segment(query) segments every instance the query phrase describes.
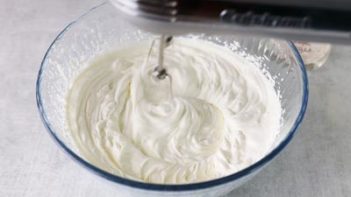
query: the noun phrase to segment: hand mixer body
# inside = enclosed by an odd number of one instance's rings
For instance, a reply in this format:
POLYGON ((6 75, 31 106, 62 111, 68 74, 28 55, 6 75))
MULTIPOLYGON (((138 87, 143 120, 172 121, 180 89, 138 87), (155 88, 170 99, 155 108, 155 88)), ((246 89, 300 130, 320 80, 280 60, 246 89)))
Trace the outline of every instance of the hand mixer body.
POLYGON ((124 17, 131 22, 149 31, 161 34, 166 34, 170 35, 197 32, 197 33, 240 34, 282 38, 285 39, 340 43, 345 44, 351 44, 351 1, 345 0, 292 0, 288 1, 284 0, 110 0, 121 12, 124 17))

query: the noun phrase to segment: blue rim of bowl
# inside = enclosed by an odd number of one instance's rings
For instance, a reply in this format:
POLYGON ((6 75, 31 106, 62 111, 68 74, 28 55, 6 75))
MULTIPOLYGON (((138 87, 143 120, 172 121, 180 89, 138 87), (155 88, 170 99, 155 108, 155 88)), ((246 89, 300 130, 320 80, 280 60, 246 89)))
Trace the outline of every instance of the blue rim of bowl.
POLYGON ((240 171, 230 175, 209 181, 187 184, 162 184, 146 183, 128 179, 112 174, 89 163, 75 153, 69 148, 65 144, 56 134, 48 120, 46 113, 44 109, 40 90, 41 86, 41 79, 47 57, 52 47, 64 34, 70 27, 90 12, 106 4, 106 2, 92 8, 74 21, 70 23, 61 31, 48 48, 41 63, 36 84, 36 94, 37 106, 43 123, 50 134, 63 150, 75 160, 84 167, 98 175, 107 179, 113 182, 132 187, 141 189, 157 191, 189 191, 203 189, 221 185, 238 179, 248 175, 254 172, 261 167, 262 167, 270 161, 279 153, 283 150, 286 145, 290 142, 303 119, 307 107, 308 99, 308 80, 306 70, 302 59, 296 47, 291 41, 287 41, 289 46, 297 59, 302 74, 303 86, 303 90, 302 103, 299 114, 293 126, 284 140, 279 145, 263 158, 250 166, 240 171))

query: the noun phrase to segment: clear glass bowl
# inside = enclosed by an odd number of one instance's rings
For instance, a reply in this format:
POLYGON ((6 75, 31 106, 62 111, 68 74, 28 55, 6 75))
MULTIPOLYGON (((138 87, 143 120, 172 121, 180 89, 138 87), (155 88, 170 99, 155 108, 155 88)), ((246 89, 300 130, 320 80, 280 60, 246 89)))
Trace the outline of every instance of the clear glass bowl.
POLYGON ((71 82, 78 73, 87 66, 90 59, 103 52, 120 48, 142 40, 153 39, 156 35, 144 32, 136 27, 126 22, 118 15, 118 11, 110 4, 105 3, 92 9, 77 20, 69 24, 57 37, 49 48, 42 62, 37 81, 37 104, 43 122, 50 134, 64 151, 80 164, 98 175, 115 183, 113 187, 120 187, 118 196, 207 196, 219 196, 229 192, 251 178, 275 157, 290 141, 302 120, 305 112, 308 98, 308 83, 305 68, 298 52, 292 42, 251 37, 239 37, 235 35, 183 35, 197 39, 205 39, 226 46, 236 53, 244 57, 260 68, 264 67, 273 77, 276 82, 275 89, 280 92, 282 105, 284 110, 281 131, 272 150, 263 158, 247 168, 228 176, 209 181, 191 184, 168 185, 143 183, 117 176, 96 167, 80 156, 68 137, 65 116, 65 96, 71 82))

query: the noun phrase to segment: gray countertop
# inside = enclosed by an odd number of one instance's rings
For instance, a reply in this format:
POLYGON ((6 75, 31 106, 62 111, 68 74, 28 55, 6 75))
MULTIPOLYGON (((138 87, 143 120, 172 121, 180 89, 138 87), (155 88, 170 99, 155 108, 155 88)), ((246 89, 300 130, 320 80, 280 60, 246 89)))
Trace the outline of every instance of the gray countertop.
MULTIPOLYGON (((50 43, 61 29, 69 22, 94 5, 99 4, 102 0, 37 0, 33 1, 23 0, 0 0, 0 196, 85 196, 117 196, 118 191, 111 185, 84 169, 74 162, 60 149, 56 145, 45 130, 41 122, 37 111, 35 99, 35 82, 38 69, 43 56, 50 43)), ((351 196, 351 118, 350 114, 351 110, 351 47, 339 46, 333 46, 330 58, 323 68, 309 73, 310 87, 310 96, 308 109, 303 123, 295 137, 284 152, 257 176, 245 185, 234 191, 228 196, 261 197, 268 197, 295 196, 342 197, 351 196)))

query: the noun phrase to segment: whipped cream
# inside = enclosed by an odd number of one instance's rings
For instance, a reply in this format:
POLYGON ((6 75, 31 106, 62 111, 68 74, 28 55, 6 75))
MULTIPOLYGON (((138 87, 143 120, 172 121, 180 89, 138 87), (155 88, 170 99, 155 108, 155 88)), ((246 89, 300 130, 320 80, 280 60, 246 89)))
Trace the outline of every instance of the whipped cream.
POLYGON ((164 66, 172 77, 160 80, 152 75, 157 62, 157 50, 153 51, 148 59, 149 42, 141 43, 136 46, 100 56, 76 77, 67 96, 66 106, 69 135, 81 155, 89 162, 111 173, 131 179, 155 183, 170 183, 174 184, 198 182, 213 179, 234 173, 256 162, 271 150, 280 128, 281 105, 272 80, 258 68, 230 50, 226 48, 207 41, 178 38, 165 50, 164 66))

